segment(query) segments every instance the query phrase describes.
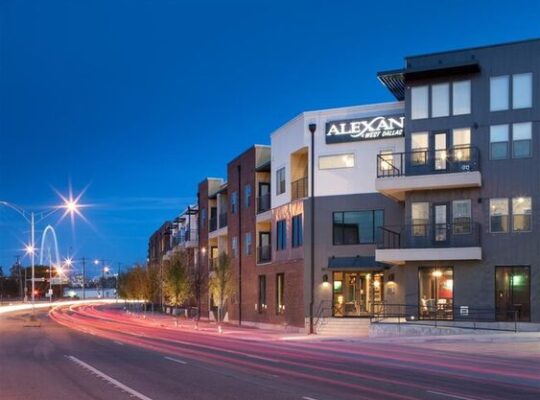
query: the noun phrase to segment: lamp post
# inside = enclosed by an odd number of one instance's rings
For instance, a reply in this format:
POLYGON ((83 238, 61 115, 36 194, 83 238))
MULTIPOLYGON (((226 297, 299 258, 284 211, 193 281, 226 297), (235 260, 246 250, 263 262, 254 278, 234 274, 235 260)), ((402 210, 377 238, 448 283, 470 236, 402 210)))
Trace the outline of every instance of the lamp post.
POLYGON ((315 245, 314 241, 315 237, 315 158, 315 134, 317 126, 315 123, 309 124, 309 130, 311 134, 311 198, 310 211, 311 227, 310 260, 310 306, 309 324, 310 334, 314 334, 314 302, 315 280, 314 273, 315 275, 315 245))
POLYGON ((37 213, 33 211, 29 212, 20 207, 6 201, 0 201, 0 204, 13 210, 23 217, 30 225, 31 230, 30 239, 30 243, 26 247, 27 253, 29 253, 31 257, 32 283, 31 303, 32 305, 32 316, 34 316, 35 306, 35 253, 36 249, 35 244, 35 224, 42 221, 56 212, 61 209, 65 210, 65 215, 79 213, 79 206, 78 202, 79 198, 73 199, 70 195, 69 199, 63 198, 65 204, 37 213), (36 213, 38 217, 36 221, 36 213))

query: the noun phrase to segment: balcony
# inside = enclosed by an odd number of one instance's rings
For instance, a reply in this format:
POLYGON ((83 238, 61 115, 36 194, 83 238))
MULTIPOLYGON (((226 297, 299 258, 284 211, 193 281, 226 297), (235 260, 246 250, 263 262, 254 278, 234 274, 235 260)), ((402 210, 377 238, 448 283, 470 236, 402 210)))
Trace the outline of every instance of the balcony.
POLYGON ((196 229, 188 229, 186 230, 180 230, 174 237, 174 242, 173 242, 175 246, 186 247, 196 247, 198 242, 198 237, 196 229))
POLYGON ((261 264, 263 263, 267 263, 271 262, 271 255, 272 251, 271 246, 261 246, 257 248, 257 263, 261 264))
POLYGON ((227 213, 223 213, 219 215, 219 228, 223 228, 227 226, 227 213))
POLYGON ((406 191, 427 190, 481 187, 480 159, 480 152, 476 147, 466 146, 460 146, 442 150, 420 150, 409 152, 382 154, 377 155, 377 171, 376 190, 388 196, 404 201, 406 191))
POLYGON ((218 222, 218 218, 214 216, 209 219, 209 231, 212 232, 217 230, 218 222))
POLYGON ((301 199, 308 196, 308 180, 307 176, 305 176, 295 181, 291 182, 291 198, 292 202, 294 200, 301 199))
POLYGON ((269 192, 259 196, 257 200, 257 213, 263 213, 271 209, 271 195, 269 192))
POLYGON ((439 261, 462 260, 482 260, 481 241, 481 225, 470 221, 439 224, 432 223, 428 224, 419 224, 391 227, 393 226, 381 227, 377 239, 376 261, 397 264, 403 264, 408 261, 439 261))

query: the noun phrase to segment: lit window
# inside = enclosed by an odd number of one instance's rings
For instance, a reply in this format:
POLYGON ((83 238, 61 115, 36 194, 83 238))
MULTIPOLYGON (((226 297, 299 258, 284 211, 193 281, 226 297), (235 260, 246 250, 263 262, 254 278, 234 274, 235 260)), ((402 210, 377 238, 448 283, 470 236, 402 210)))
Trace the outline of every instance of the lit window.
POLYGON ((411 119, 417 119, 428 118, 428 86, 419 86, 411 88, 411 119))
POLYGON ((519 74, 513 75, 512 84, 512 107, 515 109, 528 108, 532 107, 532 73, 525 73, 523 74, 519 74))
POLYGON ((501 233, 508 232, 508 222, 509 214, 508 203, 508 199, 505 198, 501 199, 490 199, 489 208, 490 206, 490 232, 497 233, 501 233))
POLYGON ((427 153, 428 149, 429 137, 427 132, 419 132, 411 134, 411 164, 416 166, 421 165, 425 165, 427 162, 427 153))
POLYGON ((453 229, 454 234, 467 234, 471 233, 472 228, 471 223, 471 200, 457 200, 452 202, 453 229))
POLYGON ((285 167, 281 168, 276 171, 276 195, 279 195, 285 193, 286 188, 285 181, 285 167))
POLYGON ((413 236, 426 236, 427 232, 427 226, 429 222, 429 202, 413 202, 411 205, 411 214, 412 232, 413 236))
POLYGON ((453 115, 459 115, 470 114, 471 110, 471 80, 465 81, 453 82, 453 115))
POLYGON ((494 125, 490 127, 490 159, 495 160, 505 159, 508 158, 509 125, 494 125))
POLYGON ((449 84, 447 83, 432 85, 431 108, 431 117, 441 117, 449 115, 449 84))
POLYGON ((524 123, 517 123, 513 124, 512 129, 512 153, 514 158, 524 158, 532 156, 532 122, 526 122, 524 123))
POLYGON ((461 128, 453 130, 453 155, 454 161, 462 162, 470 160, 470 152, 471 136, 469 128, 461 128))
POLYGON ((350 154, 333 155, 321 156, 319 158, 319 169, 323 170, 327 169, 348 168, 353 168, 355 165, 355 158, 354 154, 350 153, 350 154))
POLYGON ((391 170, 396 168, 394 164, 394 158, 393 151, 391 150, 381 150, 379 154, 380 154, 379 161, 379 170, 382 171, 391 171, 391 170))
POLYGON ((513 219, 512 224, 512 229, 517 232, 530 231, 532 230, 532 216, 531 197, 520 197, 512 199, 512 215, 513 219))
POLYGON ((507 110, 509 107, 509 76, 504 76, 494 77, 490 78, 490 111, 494 111, 507 110))
POLYGON ((285 310, 284 293, 284 283, 285 285, 284 279, 284 275, 285 274, 281 273, 276 275, 276 314, 284 314, 285 310))

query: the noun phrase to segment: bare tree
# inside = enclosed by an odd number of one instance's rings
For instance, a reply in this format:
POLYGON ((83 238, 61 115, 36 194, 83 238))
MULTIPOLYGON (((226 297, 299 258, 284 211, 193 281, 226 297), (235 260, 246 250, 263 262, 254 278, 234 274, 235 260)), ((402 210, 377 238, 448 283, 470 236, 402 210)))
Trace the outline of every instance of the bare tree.
POLYGON ((217 317, 218 323, 218 329, 221 333, 222 328, 221 326, 223 319, 223 310, 225 305, 228 300, 234 293, 234 287, 232 270, 230 264, 230 257, 225 253, 221 253, 219 257, 217 265, 212 272, 209 282, 209 289, 218 308, 218 313, 217 317))

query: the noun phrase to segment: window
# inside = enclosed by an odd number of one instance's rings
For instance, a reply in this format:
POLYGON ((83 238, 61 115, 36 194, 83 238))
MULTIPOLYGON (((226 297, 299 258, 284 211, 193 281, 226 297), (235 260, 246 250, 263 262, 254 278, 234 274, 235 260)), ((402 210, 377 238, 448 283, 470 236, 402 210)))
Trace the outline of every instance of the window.
POLYGON ((449 320, 453 319, 453 268, 449 267, 421 267, 418 272, 419 286, 419 319, 436 319, 449 320))
POLYGON ((249 208, 251 205, 252 194, 252 190, 251 185, 247 184, 249 185, 245 185, 244 190, 245 208, 249 208))
POLYGON ((285 274, 281 273, 276 275, 276 314, 282 314, 285 312, 284 291, 284 275, 285 274))
POLYGON ((494 77, 490 78, 490 111, 494 111, 507 110, 509 107, 509 76, 504 76, 494 77))
POLYGON ((411 88, 411 119, 417 119, 428 118, 428 86, 419 86, 411 88))
POLYGON ((530 283, 530 266, 496 266, 495 271, 496 315, 496 321, 530 321, 531 296, 530 283))
POLYGON ((431 117, 441 117, 449 115, 449 83, 443 83, 439 84, 432 85, 431 90, 432 90, 431 97, 431 117))
POLYGON ((235 258, 238 256, 238 239, 236 236, 232 238, 231 246, 232 250, 232 257, 235 258))
POLYGON ((532 107, 532 73, 525 73, 523 74, 519 74, 513 75, 512 80, 512 105, 513 109, 529 108, 532 107))
POLYGON ((490 199, 490 232, 495 233, 501 233, 508 232, 508 225, 509 214, 508 203, 508 199, 504 198, 500 199, 490 199))
POLYGON ((244 242, 245 246, 244 252, 245 250, 245 255, 248 256, 252 254, 252 236, 251 232, 247 232, 249 233, 245 233, 245 238, 244 242))
POLYGON ((259 275, 258 280, 259 288, 258 299, 258 303, 257 308, 259 313, 260 313, 264 312, 267 308, 266 295, 266 276, 264 275, 259 275))
POLYGON ((206 208, 203 208, 201 211, 201 226, 203 226, 204 227, 206 223, 207 212, 206 208))
POLYGON ((453 82, 453 102, 452 106, 453 110, 453 115, 459 115, 470 114, 471 110, 471 80, 465 81, 453 82))
POLYGON ((236 213, 238 201, 238 194, 237 192, 233 192, 231 196, 231 213, 234 214, 236 213))
POLYGON ((394 155, 393 150, 382 150, 378 153, 380 154, 379 161, 379 171, 383 172, 391 171, 394 167, 395 169, 394 160, 394 155))
POLYGON ((319 169, 322 170, 328 169, 347 168, 353 168, 355 165, 355 157, 353 153, 348 154, 333 155, 319 156, 319 169))
POLYGON ((384 213, 383 210, 367 210, 363 211, 333 212, 333 245, 339 245, 362 244, 370 244, 375 243, 379 236, 379 228, 383 226, 384 213))
POLYGON ((429 222, 429 202, 413 202, 411 205, 411 213, 412 235, 415 236, 426 236, 427 232, 427 226, 429 222))
POLYGON ((452 202, 453 229, 454 234, 467 234, 471 233, 472 229, 471 222, 471 200, 457 200, 452 202))
POLYGON ((494 125, 490 127, 490 160, 498 160, 508 158, 509 125, 494 125))
POLYGON ((468 161, 470 160, 471 153, 470 146, 471 140, 470 129, 468 128, 453 129, 453 148, 454 146, 453 156, 454 160, 459 162, 468 161))
POLYGON ((532 216, 531 197, 519 197, 512 199, 512 230, 517 232, 532 231, 532 216))
POLYGON ((294 248, 299 247, 303 245, 303 235, 302 218, 302 214, 300 214, 292 217, 292 247, 294 248))
POLYGON ((429 145, 429 139, 428 132, 417 132, 411 134, 411 164, 414 166, 425 165, 427 162, 427 152, 429 145))
POLYGON ((276 226, 276 249, 278 250, 282 250, 286 249, 287 245, 286 224, 286 220, 278 220, 276 226))
POLYGON ((276 171, 276 195, 279 195, 285 193, 286 188, 285 181, 285 167, 281 168, 276 171))
POLYGON ((526 122, 524 123, 516 123, 512 125, 512 152, 513 158, 524 158, 532 156, 532 122, 526 122))

